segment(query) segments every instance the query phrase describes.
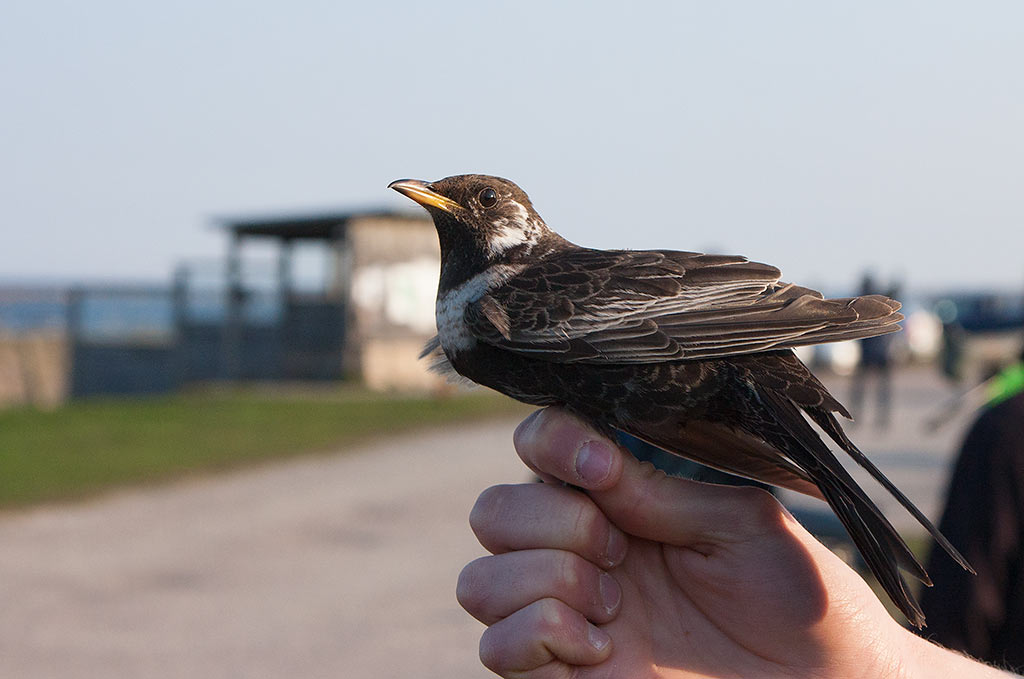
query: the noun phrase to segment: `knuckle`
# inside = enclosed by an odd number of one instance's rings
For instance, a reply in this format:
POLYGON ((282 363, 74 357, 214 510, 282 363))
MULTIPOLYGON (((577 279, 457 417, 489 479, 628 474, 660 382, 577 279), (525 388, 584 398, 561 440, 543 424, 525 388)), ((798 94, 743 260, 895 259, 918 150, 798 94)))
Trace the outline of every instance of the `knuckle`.
POLYGON ((601 555, 607 537, 608 529, 607 522, 591 501, 581 494, 576 493, 574 498, 576 502, 575 515, 573 530, 573 541, 580 550, 588 554, 601 555))
POLYGON ((558 600, 551 598, 547 598, 537 601, 535 609, 535 623, 536 633, 543 638, 551 638, 557 636, 562 630, 566 623, 563 606, 558 600))
POLYGON ((556 571, 560 589, 570 592, 574 592, 580 587, 581 577, 579 570, 579 561, 572 554, 565 552, 561 552, 557 557, 556 571))

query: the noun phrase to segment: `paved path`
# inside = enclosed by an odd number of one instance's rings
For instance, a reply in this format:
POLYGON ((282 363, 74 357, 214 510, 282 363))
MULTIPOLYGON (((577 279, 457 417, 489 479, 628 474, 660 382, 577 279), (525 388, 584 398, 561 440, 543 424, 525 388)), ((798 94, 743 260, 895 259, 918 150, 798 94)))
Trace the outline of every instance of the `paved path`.
MULTIPOLYGON (((478 664, 476 646, 482 627, 459 609, 453 595, 457 572, 480 551, 465 522, 476 495, 488 485, 528 478, 511 447, 512 421, 406 435, 343 455, 324 455, 239 472, 129 491, 75 505, 47 507, 0 516, 0 677, 80 678, 277 677, 379 679, 431 678, 462 679, 491 676, 478 664)), ((963 417, 937 436, 921 433, 920 421, 946 394, 941 384, 924 373, 907 373, 897 383, 895 424, 889 433, 859 425, 850 434, 928 512, 934 514, 963 417)), ((830 380, 837 397, 845 401, 848 387, 843 380, 830 380)), ((883 503, 900 525, 905 525, 892 503, 883 503)))
POLYGON ((343 455, 315 457, 247 471, 125 492, 79 505, 47 507, 0 517, 0 678, 180 678, 276 677, 377 679, 433 677, 455 679, 492 676, 479 665, 476 648, 482 627, 459 608, 453 594, 458 571, 481 551, 467 525, 467 515, 479 491, 492 484, 529 478, 510 445, 513 421, 408 435, 343 455))

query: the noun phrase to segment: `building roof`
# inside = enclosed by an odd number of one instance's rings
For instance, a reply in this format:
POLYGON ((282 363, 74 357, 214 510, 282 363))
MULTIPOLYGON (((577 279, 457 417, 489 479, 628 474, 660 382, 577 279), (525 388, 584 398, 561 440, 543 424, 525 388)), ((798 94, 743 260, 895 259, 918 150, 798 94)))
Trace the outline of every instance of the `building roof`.
POLYGON ((275 217, 224 217, 214 220, 221 226, 229 230, 239 237, 265 237, 286 240, 336 240, 342 238, 347 223, 353 219, 372 218, 382 218, 413 221, 430 222, 426 215, 392 209, 375 209, 325 211, 317 213, 282 215, 275 217))

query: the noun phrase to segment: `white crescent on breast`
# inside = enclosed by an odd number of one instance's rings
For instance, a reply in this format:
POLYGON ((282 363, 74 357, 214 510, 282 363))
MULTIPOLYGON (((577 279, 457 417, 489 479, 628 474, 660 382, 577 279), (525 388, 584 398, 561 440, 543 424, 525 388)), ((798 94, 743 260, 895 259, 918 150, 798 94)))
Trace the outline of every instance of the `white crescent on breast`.
POLYGON ((524 268, 524 266, 494 265, 463 283, 443 293, 439 293, 435 308, 435 314, 439 341, 444 353, 450 356, 472 348, 477 341, 465 324, 465 311, 468 305, 477 301, 489 291, 499 286, 524 268))

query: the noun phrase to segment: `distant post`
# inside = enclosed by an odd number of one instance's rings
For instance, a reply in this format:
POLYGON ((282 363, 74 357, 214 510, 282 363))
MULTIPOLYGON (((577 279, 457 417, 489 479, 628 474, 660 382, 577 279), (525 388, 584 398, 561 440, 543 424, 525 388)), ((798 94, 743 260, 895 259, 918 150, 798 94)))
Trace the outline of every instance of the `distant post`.
POLYGON ((295 329, 292 323, 293 297, 292 258, 293 248, 293 239, 285 237, 281 239, 278 252, 277 271, 277 286, 279 309, 279 314, 276 324, 277 330, 278 352, 277 361, 278 379, 288 378, 291 373, 290 357, 292 349, 295 343, 295 329))
POLYGON ((174 373, 173 378, 178 388, 185 382, 188 373, 185 346, 186 327, 188 310, 188 298, 189 270, 186 265, 180 265, 174 269, 172 281, 172 299, 173 337, 172 368, 174 373))
POLYGON ((222 348, 223 354, 222 358, 226 379, 237 380, 241 378, 241 356, 244 292, 242 284, 240 252, 241 236, 236 232, 232 232, 229 242, 226 263, 226 304, 225 323, 222 348))

